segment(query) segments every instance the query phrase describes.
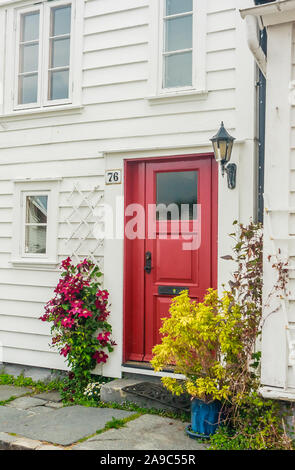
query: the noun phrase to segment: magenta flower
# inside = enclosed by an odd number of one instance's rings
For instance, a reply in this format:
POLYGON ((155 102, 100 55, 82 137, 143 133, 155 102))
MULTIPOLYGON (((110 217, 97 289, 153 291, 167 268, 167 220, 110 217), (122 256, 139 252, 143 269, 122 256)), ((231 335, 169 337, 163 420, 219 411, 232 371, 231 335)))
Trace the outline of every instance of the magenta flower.
POLYGON ((108 357, 109 356, 102 351, 96 351, 92 357, 95 359, 98 364, 104 362, 102 363, 106 363, 106 361, 108 357))
POLYGON ((65 357, 67 357, 68 354, 71 349, 71 348, 68 344, 63 348, 61 349, 60 354, 64 356, 65 357))

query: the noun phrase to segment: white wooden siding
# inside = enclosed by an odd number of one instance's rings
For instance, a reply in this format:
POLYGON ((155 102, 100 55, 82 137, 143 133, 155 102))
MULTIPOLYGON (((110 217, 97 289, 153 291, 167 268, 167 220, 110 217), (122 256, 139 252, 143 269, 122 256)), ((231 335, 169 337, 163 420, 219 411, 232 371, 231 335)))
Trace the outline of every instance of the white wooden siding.
MULTIPOLYGON (((236 35, 241 23, 236 0, 207 0, 206 66, 208 95, 200 98, 187 98, 183 101, 152 104, 147 98, 151 64, 149 60, 150 26, 149 0, 90 0, 85 2, 83 33, 83 45, 82 108, 72 111, 8 116, 0 118, 0 339, 5 345, 4 361, 54 368, 64 368, 63 359, 49 349, 50 336, 48 327, 38 319, 43 312, 44 303, 51 297, 59 275, 58 270, 31 267, 19 268, 11 264, 13 201, 13 179, 24 178, 60 177, 58 245, 58 256, 60 260, 71 253, 65 242, 70 230, 64 221, 72 209, 67 199, 77 181, 84 190, 98 184, 104 189, 105 160, 101 152, 118 150, 172 146, 180 148, 207 142, 223 120, 226 126, 235 136, 249 141, 254 138, 253 133, 242 135, 242 124, 237 121, 240 103, 236 95, 237 88, 245 87, 244 111, 251 117, 253 102, 246 98, 253 93, 249 89, 254 81, 253 60, 245 45, 242 35, 236 35), (240 83, 237 57, 241 53, 245 55, 244 60, 248 65, 249 74, 244 84, 240 83)), ((89 239, 89 248, 95 243, 95 239, 89 239)))

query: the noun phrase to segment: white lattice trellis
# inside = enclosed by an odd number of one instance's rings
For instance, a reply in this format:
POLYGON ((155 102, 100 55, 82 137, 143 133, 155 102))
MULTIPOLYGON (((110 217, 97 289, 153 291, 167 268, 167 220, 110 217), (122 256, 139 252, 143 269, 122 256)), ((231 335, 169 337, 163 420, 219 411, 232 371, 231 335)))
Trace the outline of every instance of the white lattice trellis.
POLYGON ((103 269, 102 262, 102 256, 99 252, 103 245, 104 239, 97 236, 98 233, 97 226, 104 223, 103 214, 98 212, 98 208, 102 201, 104 194, 99 185, 95 186, 92 190, 82 190, 77 182, 75 183, 71 192, 67 199, 72 209, 69 215, 64 219, 69 229, 69 235, 65 240, 65 244, 68 250, 70 249, 70 255, 73 260, 78 263, 86 254, 88 259, 90 259, 96 264, 98 264, 101 270, 103 269), (94 245, 90 247, 90 239, 94 241, 94 245))

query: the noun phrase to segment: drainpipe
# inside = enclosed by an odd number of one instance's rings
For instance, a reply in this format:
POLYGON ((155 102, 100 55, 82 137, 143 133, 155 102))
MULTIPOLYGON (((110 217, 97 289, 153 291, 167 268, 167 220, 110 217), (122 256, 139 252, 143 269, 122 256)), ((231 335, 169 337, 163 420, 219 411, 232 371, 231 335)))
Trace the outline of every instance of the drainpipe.
POLYGON ((247 39, 248 45, 251 51, 254 56, 256 62, 264 77, 266 77, 267 62, 265 54, 261 47, 258 32, 259 31, 258 20, 255 16, 247 15, 245 18, 247 30, 247 39))
MULTIPOLYGON (((258 162, 258 221, 263 223, 264 209, 264 178, 265 156, 265 129, 266 107, 266 78, 260 70, 259 73, 259 80, 258 84, 259 88, 258 97, 258 162)), ((265 28, 260 33, 260 44, 262 49, 267 57, 267 33, 265 28)))

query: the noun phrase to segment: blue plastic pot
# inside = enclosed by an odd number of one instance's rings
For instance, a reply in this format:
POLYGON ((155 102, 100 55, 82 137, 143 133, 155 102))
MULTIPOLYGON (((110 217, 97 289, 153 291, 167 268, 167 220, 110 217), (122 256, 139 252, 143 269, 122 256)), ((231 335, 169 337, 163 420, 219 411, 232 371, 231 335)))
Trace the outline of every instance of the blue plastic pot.
POLYGON ((207 403, 196 398, 192 400, 191 407, 191 425, 186 428, 187 435, 192 438, 208 438, 215 433, 219 425, 220 418, 221 404, 219 401, 214 401, 207 403))

